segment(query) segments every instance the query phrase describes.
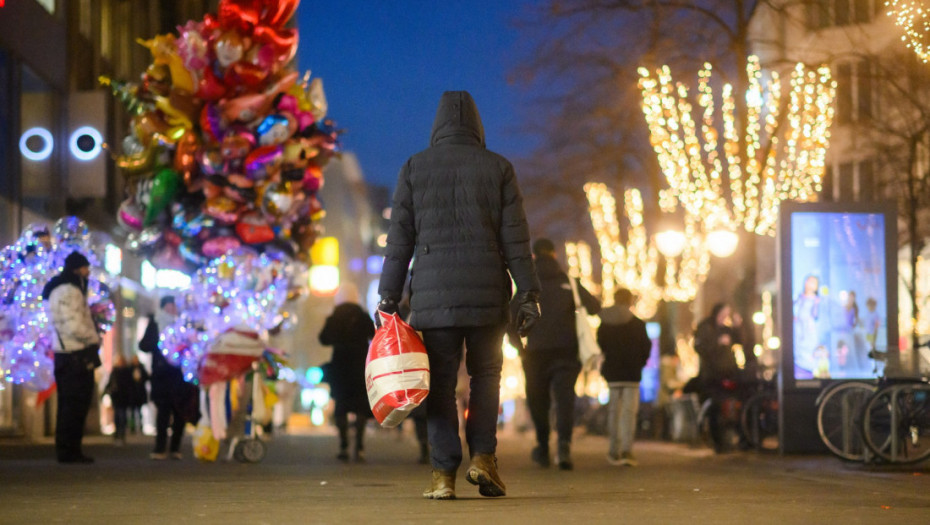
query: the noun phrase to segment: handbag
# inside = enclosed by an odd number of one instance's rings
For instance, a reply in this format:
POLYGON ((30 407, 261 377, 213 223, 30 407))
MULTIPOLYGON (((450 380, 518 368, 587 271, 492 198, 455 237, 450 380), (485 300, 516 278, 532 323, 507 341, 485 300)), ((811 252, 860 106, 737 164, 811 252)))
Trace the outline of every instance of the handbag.
POLYGON ((602 353, 591 325, 588 320, 589 315, 586 308, 581 302, 576 283, 574 278, 569 277, 570 286, 572 290, 575 308, 575 321, 579 352, 579 359, 582 365, 582 369, 586 371, 598 369, 599 360, 602 353))

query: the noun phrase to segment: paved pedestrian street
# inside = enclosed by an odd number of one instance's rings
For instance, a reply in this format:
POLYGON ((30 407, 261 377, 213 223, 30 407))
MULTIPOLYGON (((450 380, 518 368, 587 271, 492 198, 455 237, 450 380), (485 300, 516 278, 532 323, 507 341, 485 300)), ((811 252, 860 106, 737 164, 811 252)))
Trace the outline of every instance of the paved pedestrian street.
POLYGON ((574 448, 575 469, 569 472, 538 467, 530 461, 531 435, 504 434, 500 439, 499 464, 508 492, 506 498, 484 499, 464 478, 464 467, 458 472, 456 501, 430 501, 420 497, 429 480, 429 467, 417 464, 418 447, 410 434, 369 428, 365 464, 338 462, 335 433, 277 436, 268 443, 268 455, 257 465, 224 460, 206 464, 190 458, 190 437, 185 438, 183 460, 154 461, 147 458, 152 437, 133 436, 125 447, 115 447, 104 437, 89 438, 86 452, 97 459, 93 465, 60 465, 53 460, 53 445, 0 441, 0 524, 80 523, 93 524, 193 523, 204 524, 382 524, 433 523, 491 524, 628 523, 640 524, 713 523, 789 524, 920 523, 930 522, 930 468, 926 465, 905 468, 850 465, 828 456, 786 456, 738 453, 716 456, 706 449, 661 442, 637 443, 638 468, 609 466, 605 461, 606 441, 604 437, 579 435, 574 448))

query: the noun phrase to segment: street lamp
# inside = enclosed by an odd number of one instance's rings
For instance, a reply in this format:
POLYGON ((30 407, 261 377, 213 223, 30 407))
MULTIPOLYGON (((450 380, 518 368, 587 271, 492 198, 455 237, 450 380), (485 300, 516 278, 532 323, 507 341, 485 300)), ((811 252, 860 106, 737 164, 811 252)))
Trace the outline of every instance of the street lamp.
POLYGON ((660 253, 667 257, 671 258, 678 257, 684 250, 687 240, 684 233, 676 230, 667 230, 657 233, 655 236, 656 245, 660 253))
POLYGON ((707 234, 706 239, 708 249, 715 257, 725 258, 731 256, 735 251, 738 245, 739 239, 736 233, 725 229, 717 229, 707 234))

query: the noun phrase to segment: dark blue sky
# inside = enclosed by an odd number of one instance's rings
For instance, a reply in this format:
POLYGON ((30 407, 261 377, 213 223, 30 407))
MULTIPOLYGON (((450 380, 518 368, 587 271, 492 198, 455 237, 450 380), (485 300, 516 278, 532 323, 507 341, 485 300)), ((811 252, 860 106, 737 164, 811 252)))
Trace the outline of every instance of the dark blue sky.
POLYGON ((313 77, 322 77, 329 104, 329 114, 346 132, 341 139, 344 149, 357 154, 366 179, 373 184, 393 187, 400 167, 409 156, 427 147, 432 123, 441 93, 448 90, 467 90, 473 95, 483 119, 489 148, 508 157, 524 156, 532 150, 536 142, 533 137, 519 132, 520 120, 529 110, 530 100, 519 86, 508 85, 507 76, 519 63, 518 33, 511 23, 521 12, 524 2, 491 0, 460 2, 425 0, 382 2, 326 2, 319 0, 302 0, 297 17, 300 39, 297 66, 301 72, 310 69, 313 77))

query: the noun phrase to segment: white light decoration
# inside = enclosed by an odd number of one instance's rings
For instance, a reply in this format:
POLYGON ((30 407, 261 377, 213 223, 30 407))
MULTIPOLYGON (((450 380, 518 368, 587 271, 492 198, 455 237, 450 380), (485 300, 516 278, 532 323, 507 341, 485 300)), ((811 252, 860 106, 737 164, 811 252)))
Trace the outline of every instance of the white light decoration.
POLYGON ((655 239, 658 250, 667 257, 677 257, 681 254, 685 247, 687 240, 683 232, 672 230, 666 230, 656 234, 655 239))
POLYGON ((884 5, 889 8, 887 14, 894 19, 895 23, 905 31, 901 38, 907 47, 912 49, 925 64, 930 60, 930 47, 926 42, 927 36, 930 32, 930 12, 922 0, 887 0, 884 5))
POLYGON ((46 128, 40 127, 34 127, 25 131, 22 135, 19 142, 19 147, 21 154, 29 160, 38 162, 48 159, 53 150, 54 142, 52 134, 46 128), (43 140, 43 147, 37 151, 30 148, 27 142, 35 136, 43 140))
POLYGON ((781 82, 777 72, 772 72, 770 81, 764 90, 758 57, 750 56, 747 65, 749 87, 746 95, 745 129, 737 129, 735 94, 730 84, 725 84, 720 92, 722 102, 718 109, 711 84, 711 66, 708 62, 700 72, 697 94, 692 97, 684 83, 673 83, 669 67, 664 66, 653 75, 646 68, 639 68, 644 115, 650 131, 650 139, 669 188, 660 192, 660 203, 665 210, 677 201, 707 231, 723 228, 742 229, 759 234, 774 235, 779 203, 784 200, 813 201, 820 190, 825 167, 825 155, 834 112, 835 84, 826 65, 812 72, 799 63, 792 72, 787 102, 783 103, 781 82), (759 138, 763 129, 769 141, 764 145, 759 138), (700 109, 696 118, 693 98, 700 109), (741 140, 746 146, 741 152, 741 140))
POLYGON ((643 202, 638 190, 632 189, 625 191, 623 213, 629 222, 626 245, 621 241, 619 221, 615 198, 603 183, 588 183, 584 187, 589 203, 589 211, 596 236, 600 247, 602 268, 601 275, 602 300, 605 306, 613 304, 613 292, 620 287, 630 289, 638 298, 634 310, 638 316, 645 319, 653 316, 660 300, 685 302, 692 300, 709 272, 709 257, 704 246, 704 241, 693 220, 686 215, 684 237, 686 241, 679 257, 665 257, 664 286, 657 285, 661 259, 655 240, 648 238, 643 222, 643 202))
POLYGON ((92 160, 98 156, 102 150, 101 144, 103 143, 102 135, 94 128, 90 126, 82 126, 73 132, 69 139, 69 148, 73 156, 79 160, 84 161, 92 160), (83 149, 79 144, 80 139, 87 136, 94 142, 90 149, 83 149))
POLYGON ((738 235, 731 231, 723 229, 717 229, 706 234, 706 244, 709 251, 715 256, 721 258, 725 258, 731 256, 735 251, 738 245, 739 240, 738 235))

